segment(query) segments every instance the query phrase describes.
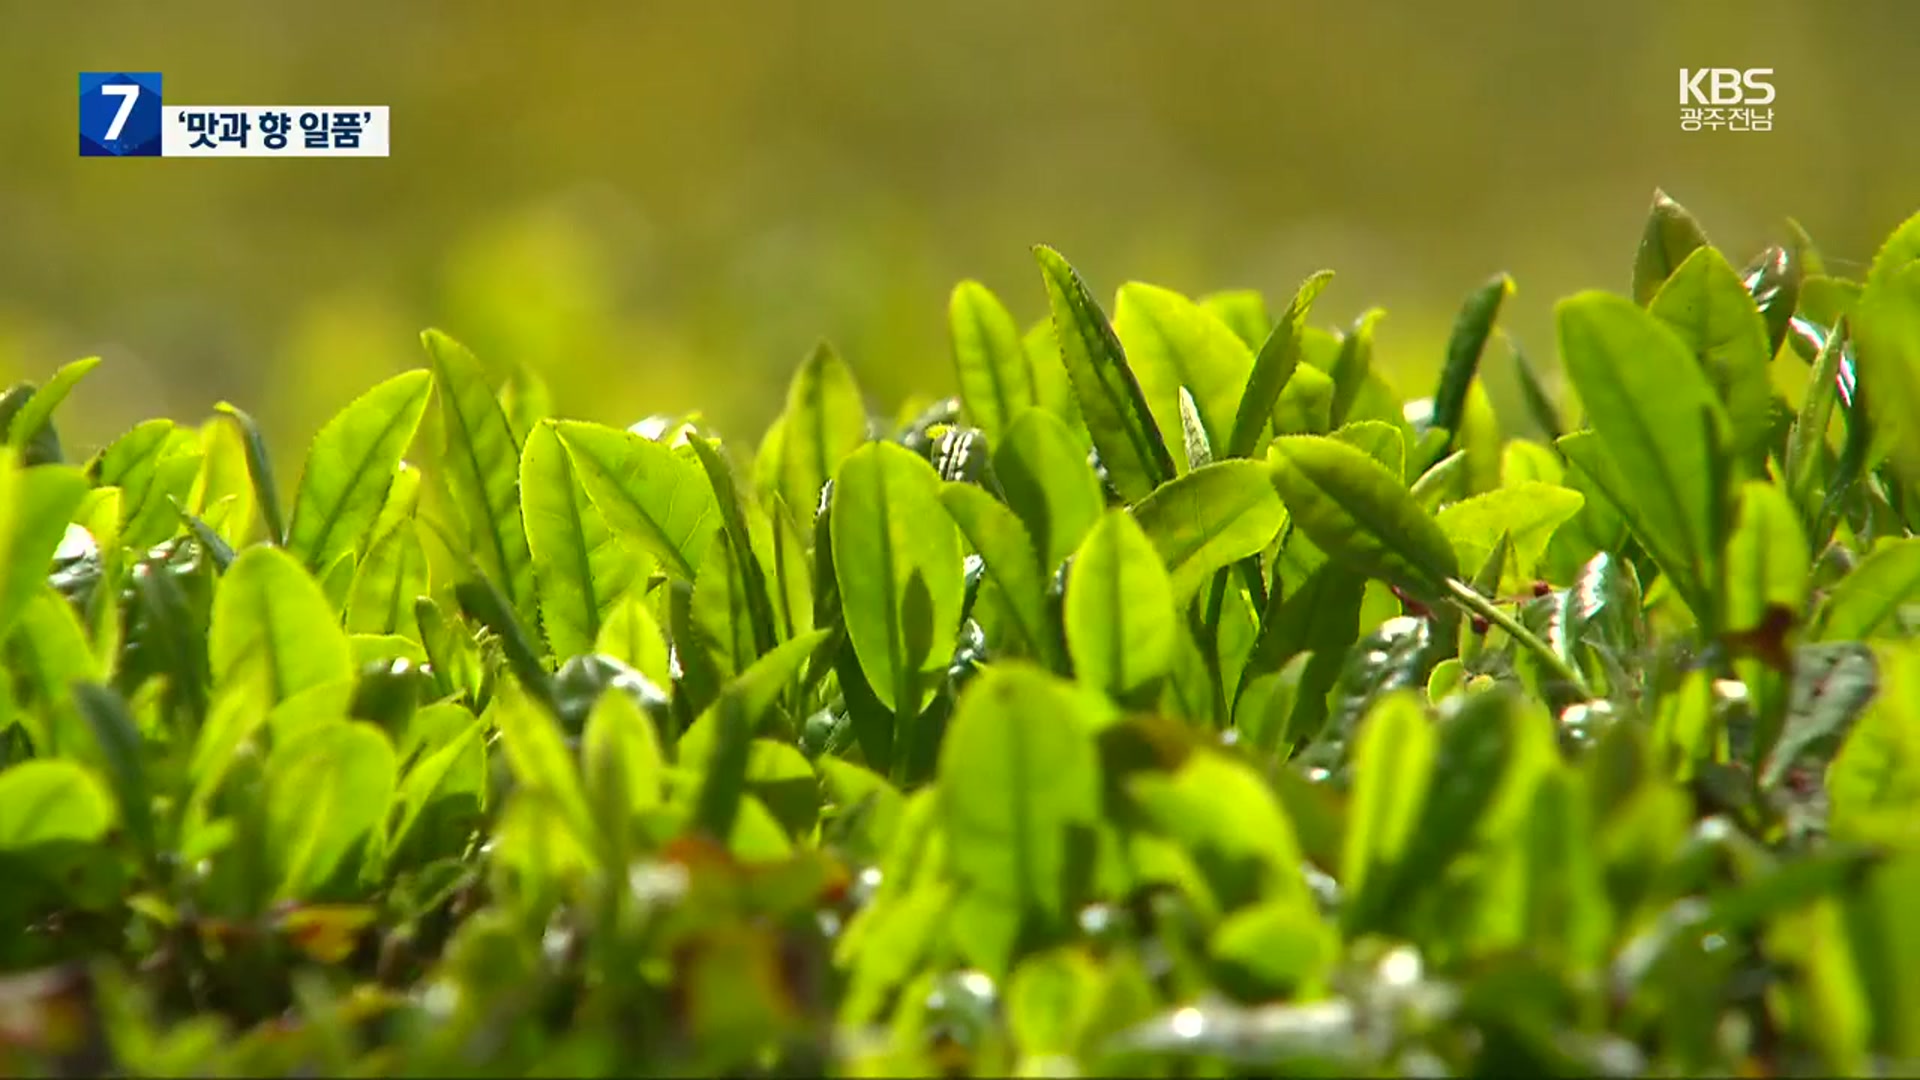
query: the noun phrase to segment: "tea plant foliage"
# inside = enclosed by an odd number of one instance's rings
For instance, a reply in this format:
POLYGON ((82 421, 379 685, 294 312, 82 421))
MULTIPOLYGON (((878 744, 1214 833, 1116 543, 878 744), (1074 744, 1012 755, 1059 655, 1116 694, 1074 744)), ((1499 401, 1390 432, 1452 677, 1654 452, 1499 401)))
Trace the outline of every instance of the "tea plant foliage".
POLYGON ((892 422, 862 396, 854 366, 823 342, 800 363, 779 416, 756 443, 722 436, 694 415, 618 423, 552 414, 537 373, 427 330, 422 363, 345 404, 289 469, 244 410, 222 402, 199 427, 152 419, 78 459, 54 426, 64 402, 110 372, 85 359, 0 394, 0 1017, 0 1058, 9 1074, 717 1074, 1894 1073, 1920 1060, 1920 942, 1908 913, 1920 866, 1920 217, 1893 232, 1859 283, 1837 275, 1800 229, 1738 269, 1676 201, 1658 196, 1623 286, 1555 304, 1560 384, 1499 328, 1520 293, 1503 273, 1470 290, 1434 364, 1438 383, 1404 395, 1372 360, 1379 309, 1332 329, 1333 275, 1314 273, 1281 305, 1248 290, 1194 298, 1135 281, 1106 298, 1059 251, 1038 246, 1035 290, 1011 304, 970 280, 948 298, 956 396, 892 422), (1509 363, 1524 412, 1500 416, 1485 388, 1493 365, 1509 363))

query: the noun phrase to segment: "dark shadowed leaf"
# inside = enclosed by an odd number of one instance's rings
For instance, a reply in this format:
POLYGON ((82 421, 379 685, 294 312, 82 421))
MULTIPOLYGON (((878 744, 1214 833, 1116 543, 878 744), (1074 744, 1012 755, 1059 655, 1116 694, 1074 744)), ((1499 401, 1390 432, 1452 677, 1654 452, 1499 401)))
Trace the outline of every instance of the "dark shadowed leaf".
POLYGON ((1632 295, 1635 303, 1644 306, 1651 303, 1661 286, 1694 250, 1709 243, 1696 220, 1678 203, 1661 191, 1656 190, 1635 257, 1632 279, 1632 295))

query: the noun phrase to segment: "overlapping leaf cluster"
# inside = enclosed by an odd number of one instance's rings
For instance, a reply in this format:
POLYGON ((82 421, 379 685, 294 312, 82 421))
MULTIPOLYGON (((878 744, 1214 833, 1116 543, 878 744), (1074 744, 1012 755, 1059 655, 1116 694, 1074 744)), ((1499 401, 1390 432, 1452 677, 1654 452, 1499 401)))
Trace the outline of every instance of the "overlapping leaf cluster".
POLYGON ((1624 296, 1586 292, 1558 304, 1560 402, 1496 325, 1514 284, 1496 276, 1463 304, 1433 394, 1408 403, 1370 363, 1378 310, 1333 333, 1312 317, 1330 273, 1309 278, 1276 317, 1254 292, 1201 298, 1128 283, 1108 311, 1058 252, 1036 249, 1048 316, 1028 329, 976 282, 955 289, 950 314, 960 397, 876 421, 845 362, 823 345, 799 367, 781 417, 755 448, 716 437, 696 415, 618 427, 551 416, 539 378, 425 333, 427 365, 368 390, 317 433, 285 509, 265 444, 247 413, 225 404, 201 427, 147 421, 81 464, 68 464, 51 419, 92 360, 0 397, 0 718, 0 1055, 9 1073, 631 1075, 641 1072, 1203 1074, 1308 1071, 1522 1074, 1894 1070, 1920 1059, 1920 939, 1904 909, 1920 868, 1920 217, 1895 232, 1860 283, 1833 274, 1801 232, 1737 270, 1675 203, 1657 199, 1624 296), (1514 364, 1529 415, 1497 418, 1482 384, 1482 362, 1514 364))

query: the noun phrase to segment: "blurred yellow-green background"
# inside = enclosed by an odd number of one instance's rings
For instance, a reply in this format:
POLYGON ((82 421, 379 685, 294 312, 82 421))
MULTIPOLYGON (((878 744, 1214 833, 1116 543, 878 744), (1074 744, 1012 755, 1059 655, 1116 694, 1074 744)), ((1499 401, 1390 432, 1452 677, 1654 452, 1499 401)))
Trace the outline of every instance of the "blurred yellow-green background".
POLYGON ((1045 311, 1029 244, 1048 241, 1071 257, 1104 300, 1128 278, 1192 292, 1255 286, 1279 304, 1315 268, 1338 271, 1314 321, 1332 326, 1380 303, 1382 363, 1420 393, 1460 297, 1496 270, 1520 284, 1503 322, 1540 362, 1552 363, 1552 301, 1585 286, 1624 290, 1643 213, 1657 185, 1691 208, 1738 263, 1796 217, 1840 264, 1869 259, 1880 238, 1920 205, 1920 3, 1492 0, 1488 2, 880 2, 521 3, 441 0, 0 0, 0 377, 37 377, 83 354, 108 360, 64 413, 70 451, 84 452, 141 416, 196 420, 221 398, 247 405, 294 451, 327 415, 380 376, 423 363, 417 331, 439 325, 485 356, 518 356, 547 375, 561 411, 616 423, 699 406, 726 431, 754 437, 776 410, 789 371, 820 336, 851 359, 878 410, 892 413, 910 389, 950 389, 944 306, 954 281, 980 277, 1027 323, 1045 311), (160 70, 169 104, 390 104, 393 153, 388 160, 108 160, 76 156, 76 74, 83 70, 160 70), (1681 66, 1773 67, 1777 96, 1771 133, 1682 133, 1676 77, 1681 66))

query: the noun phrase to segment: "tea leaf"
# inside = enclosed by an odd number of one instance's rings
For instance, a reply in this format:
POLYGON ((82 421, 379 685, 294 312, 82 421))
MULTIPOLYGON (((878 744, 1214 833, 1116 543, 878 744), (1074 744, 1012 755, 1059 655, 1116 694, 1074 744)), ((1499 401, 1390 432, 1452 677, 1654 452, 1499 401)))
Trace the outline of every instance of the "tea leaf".
POLYGON ((924 459, 893 443, 870 443, 846 459, 835 479, 830 527, 832 552, 848 632, 858 659, 882 705, 900 714, 917 715, 937 687, 933 670, 944 664, 961 614, 963 567, 958 535, 941 501, 939 476, 924 459))
POLYGON ((1132 509, 1133 516, 1167 567, 1175 606, 1183 606, 1216 571, 1247 557, 1258 555, 1271 543, 1287 518, 1274 488, 1268 464, 1235 459, 1203 466, 1155 490, 1132 509))
POLYGON ((1920 603, 1920 538, 1891 539, 1878 545, 1846 576, 1837 583, 1814 614, 1808 632, 1809 639, 1819 641, 1867 640, 1884 632, 1904 604, 1920 603))
POLYGON ((1138 700, 1167 675, 1171 667, 1177 627, 1172 583, 1153 545, 1136 521, 1123 510, 1112 510, 1095 527, 1076 554, 1068 576, 1064 611, 1067 643, 1078 679, 1123 701, 1138 700))
POLYGON ((432 389, 432 375, 426 371, 412 371, 391 378, 356 399, 323 426, 310 448, 296 493, 294 510, 286 542, 289 550, 302 558, 308 568, 316 572, 328 567, 342 554, 362 550, 387 498, 402 457, 414 437, 432 389))
POLYGON ((96 844, 112 825, 114 819, 112 798, 97 778, 81 765, 69 760, 32 760, 13 765, 0 773, 0 852, 30 852, 37 848, 63 843, 96 844))
POLYGON ((220 580, 214 596, 209 636, 209 655, 215 687, 246 686, 263 695, 269 703, 278 703, 318 686, 352 676, 350 647, 319 585, 291 555, 272 547, 251 547, 241 554, 220 580))
POLYGON ((999 585, 1018 628, 1019 635, 1047 667, 1060 667, 1059 647, 1046 610, 1046 586, 1040 559, 1024 525, 1008 508, 977 486, 950 481, 941 487, 941 500, 966 538, 986 563, 987 570, 999 585))
POLYGON ((1449 340, 1446 360, 1433 399, 1432 426, 1453 433, 1455 445, 1459 443, 1469 390, 1477 375, 1482 354, 1504 301, 1514 290, 1514 283, 1507 274, 1497 275, 1469 296, 1458 314, 1449 340))
MULTIPOLYGON (((1711 617, 1706 584, 1714 578, 1715 551, 1726 494, 1717 483, 1727 417, 1704 374, 1680 339, 1652 316, 1617 297, 1591 291, 1561 302, 1557 308, 1563 359, 1607 455, 1631 486, 1594 477, 1626 513, 1636 534, 1697 616, 1711 617)), ((1591 461, 1575 460, 1592 475, 1591 461)))
MULTIPOLYGON (((1135 282, 1120 287, 1112 327, 1123 347, 1158 429, 1163 432, 1182 429, 1179 396, 1182 390, 1190 392, 1208 446, 1221 446, 1231 437, 1235 411, 1253 368, 1253 355, 1228 326, 1199 305, 1170 290, 1135 282)), ((1181 472, 1198 466, 1183 447, 1173 458, 1181 472)))
POLYGON ((448 437, 443 472, 476 540, 474 546, 481 565, 526 625, 537 625, 538 617, 532 557, 521 515, 519 492, 520 448, 478 361, 466 348, 438 331, 428 330, 421 337, 430 358, 440 406, 441 425, 448 437))
POLYGON ((428 572, 425 552, 415 523, 406 521, 375 541, 358 567, 350 589, 345 624, 348 632, 358 634, 397 634, 417 639, 420 633, 413 608, 417 599, 428 594, 428 572))
POLYGON ((1002 445, 993 452, 992 465, 1010 506, 1026 526, 1041 557, 1043 569, 1049 573, 1076 549, 1106 508, 1098 480, 1069 429, 1051 413, 1031 409, 1015 420, 1002 445))
POLYGON ((669 448, 635 433, 580 421, 559 421, 555 429, 590 500, 617 536, 656 557, 671 575, 691 581, 721 520, 711 486, 695 464, 678 456, 669 448))
POLYGON ((1176 474, 1174 463, 1115 332, 1076 271, 1058 252, 1041 244, 1034 249, 1047 289, 1058 345, 1089 433, 1119 495, 1129 500, 1141 498, 1176 474))
POLYGON ((1064 917, 1071 899, 1075 846, 1099 820, 1100 768, 1092 734, 1100 708, 1084 691, 1032 669, 1011 665, 988 670, 963 696, 946 737, 939 765, 939 799, 953 872, 970 891, 992 903, 1046 922, 1064 917))
POLYGON ((270 457, 264 438, 253 418, 238 407, 226 402, 219 402, 215 407, 216 412, 232 421, 239 428, 243 438, 247 464, 257 503, 267 529, 269 543, 280 544, 285 543, 286 531, 270 457))
POLYGON ((949 302, 949 321, 957 375, 969 422, 985 433, 991 445, 998 445, 1005 431, 1019 415, 1038 401, 1034 372, 1014 319, 994 294, 979 282, 968 280, 955 287, 949 302))
POLYGON ((76 385, 100 363, 101 357, 95 356, 73 361, 60 367, 44 386, 34 391, 12 417, 6 429, 6 443, 24 455, 32 442, 50 427, 53 414, 70 394, 76 385))
POLYGON ((1270 420, 1279 428, 1276 406, 1299 365, 1302 338, 1312 305, 1331 280, 1332 272, 1323 270, 1311 275, 1300 287, 1256 356, 1252 373, 1238 407, 1224 457, 1250 457, 1260 449, 1263 432, 1270 420))
POLYGON ((1660 288, 1648 310, 1673 330, 1698 358, 1728 414, 1731 451, 1742 460, 1751 460, 1770 436, 1773 425, 1773 394, 1766 324, 1737 273, 1717 250, 1703 246, 1687 257, 1660 288))
POLYGON ((1273 482, 1294 523, 1332 558, 1366 576, 1377 577, 1431 598, 1444 594, 1446 580, 1459 576, 1457 556, 1439 525, 1419 508, 1394 476, 1365 452, 1332 438, 1317 436, 1287 436, 1275 439, 1269 453, 1273 482))
POLYGON ((1660 287, 1694 250, 1708 245, 1708 240, 1695 219, 1681 206, 1662 191, 1656 190, 1635 258, 1632 282, 1632 295, 1635 303, 1644 307, 1652 302, 1660 287))

